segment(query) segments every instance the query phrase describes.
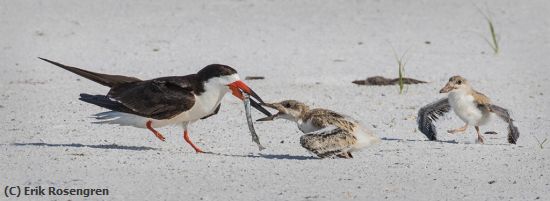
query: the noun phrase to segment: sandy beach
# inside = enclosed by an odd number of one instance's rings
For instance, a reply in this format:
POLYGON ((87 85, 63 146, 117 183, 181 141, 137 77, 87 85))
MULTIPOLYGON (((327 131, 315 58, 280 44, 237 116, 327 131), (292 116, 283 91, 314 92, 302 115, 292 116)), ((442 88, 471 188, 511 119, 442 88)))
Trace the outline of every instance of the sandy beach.
MULTIPOLYGON (((540 146, 537 140, 549 139, 550 115, 550 2, 546 0, 465 2, 460 0, 390 1, 268 1, 233 0, 211 1, 16 1, 0 0, 0 158, 1 198, 6 199, 6 187, 108 188, 109 195, 87 197, 93 200, 435 200, 550 200, 550 141, 540 146), (181 126, 169 126, 158 129, 168 139, 163 143, 146 129, 93 124, 90 115, 107 110, 77 100, 80 93, 105 94, 109 89, 42 61, 37 56, 97 72, 135 76, 143 79, 195 73, 207 64, 218 63, 234 66, 241 76, 265 76, 263 80, 245 80, 266 102, 295 99, 315 107, 329 108, 358 119, 382 139, 382 143, 354 154, 354 159, 317 159, 300 146, 299 138, 302 134, 293 123, 282 120, 256 123, 255 127, 266 150, 259 151, 250 138, 242 102, 229 94, 222 100, 220 113, 190 126, 191 137, 207 154, 197 154, 183 139, 181 126), (430 141, 417 129, 416 118, 418 108, 445 96, 438 91, 452 75, 461 75, 470 80, 475 89, 489 96, 495 104, 509 109, 521 134, 516 146, 506 142, 506 124, 496 118, 481 128, 483 132, 496 131, 498 135, 486 135, 486 144, 474 144, 475 130, 470 127, 465 134, 447 135, 446 130, 462 126, 463 122, 452 112, 437 122, 440 141, 430 141), (398 70, 393 49, 399 54, 406 52, 405 76, 428 81, 428 84, 408 85, 401 95, 398 86, 358 86, 350 82, 372 76, 398 77, 398 70), (486 40, 491 38, 486 20, 478 8, 490 11, 499 38, 500 52, 495 55, 486 40)), ((82 200, 83 196, 22 196, 18 200, 82 200)), ((259 118, 263 115, 255 110, 253 116, 259 118)))

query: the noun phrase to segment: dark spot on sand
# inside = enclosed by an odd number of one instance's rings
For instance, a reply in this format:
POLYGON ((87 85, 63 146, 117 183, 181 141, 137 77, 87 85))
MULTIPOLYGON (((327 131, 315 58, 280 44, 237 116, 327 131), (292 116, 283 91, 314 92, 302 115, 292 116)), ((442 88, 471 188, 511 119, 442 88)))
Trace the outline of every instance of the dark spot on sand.
POLYGON ((494 180, 492 180, 487 183, 489 184, 493 184, 497 181, 494 180))
POLYGON ((262 80, 266 78, 263 76, 247 76, 246 75, 245 80, 262 80))
POLYGON ((430 44, 432 43, 429 41, 425 41, 424 43, 429 45, 430 44))

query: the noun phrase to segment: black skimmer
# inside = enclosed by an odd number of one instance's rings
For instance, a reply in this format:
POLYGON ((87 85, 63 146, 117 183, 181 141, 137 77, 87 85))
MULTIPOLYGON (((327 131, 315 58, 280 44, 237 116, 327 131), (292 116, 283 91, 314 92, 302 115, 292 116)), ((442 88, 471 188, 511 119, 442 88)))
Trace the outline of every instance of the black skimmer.
POLYGON ((164 136, 154 128, 175 124, 182 124, 184 131, 184 139, 198 153, 203 151, 189 139, 188 125, 196 121, 217 114, 220 108, 220 103, 225 94, 231 91, 234 96, 243 100, 243 92, 248 94, 257 99, 259 103, 251 99, 251 105, 266 115, 271 116, 271 114, 259 104, 264 102, 253 90, 240 80, 236 70, 228 66, 219 64, 211 64, 201 69, 198 73, 182 76, 174 76, 143 80, 133 77, 118 75, 111 75, 92 72, 45 59, 39 58, 45 61, 110 88, 108 95, 100 95, 80 94, 80 100, 111 110, 93 115, 100 123, 115 124, 149 129, 161 141, 165 140, 164 136))
POLYGON ((287 100, 277 103, 263 104, 266 106, 278 110, 277 114, 257 120, 260 121, 267 121, 281 118, 291 121, 296 122, 298 127, 305 135, 301 136, 300 140, 301 146, 321 158, 333 156, 344 158, 353 158, 351 152, 357 151, 370 145, 380 142, 380 139, 371 132, 359 124, 359 122, 349 117, 330 110, 319 108, 311 109, 303 103, 293 100, 287 100))
POLYGON ((492 112, 508 124, 508 143, 516 144, 519 134, 518 128, 514 126, 513 121, 507 109, 492 104, 489 98, 483 94, 473 89, 467 80, 460 76, 452 76, 447 83, 440 91, 440 93, 449 93, 447 98, 443 98, 437 101, 423 107, 419 110, 417 120, 419 130, 427 136, 429 140, 437 140, 436 136, 437 134, 436 129, 433 123, 441 116, 448 112, 452 109, 458 117, 466 123, 463 127, 447 131, 452 134, 466 131, 468 127, 473 125, 476 130, 479 143, 484 143, 484 140, 479 130, 479 126, 486 124, 490 118, 492 112))

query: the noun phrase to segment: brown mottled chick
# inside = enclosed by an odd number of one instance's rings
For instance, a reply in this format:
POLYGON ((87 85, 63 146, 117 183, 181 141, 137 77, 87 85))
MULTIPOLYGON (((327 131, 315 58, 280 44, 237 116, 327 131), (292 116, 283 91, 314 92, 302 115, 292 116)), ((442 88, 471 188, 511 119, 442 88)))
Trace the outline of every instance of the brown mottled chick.
POLYGON ((373 144, 380 142, 380 139, 370 131, 360 125, 357 121, 353 119, 330 110, 318 108, 311 109, 303 103, 293 100, 287 100, 277 103, 265 104, 265 106, 278 110, 278 113, 269 117, 258 119, 258 121, 267 121, 281 118, 296 122, 298 127, 305 135, 301 136, 300 140, 301 146, 321 158, 334 156, 342 158, 353 158, 351 152, 356 151, 373 144))

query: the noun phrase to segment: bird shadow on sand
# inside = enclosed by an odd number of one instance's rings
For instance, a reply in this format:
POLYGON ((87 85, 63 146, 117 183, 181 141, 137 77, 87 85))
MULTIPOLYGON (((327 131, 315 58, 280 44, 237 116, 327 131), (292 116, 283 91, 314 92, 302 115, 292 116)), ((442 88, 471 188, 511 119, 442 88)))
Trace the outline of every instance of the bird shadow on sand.
POLYGON ((455 140, 445 140, 447 141, 441 140, 432 141, 428 140, 420 140, 406 139, 392 138, 382 137, 381 140, 388 141, 397 141, 416 142, 437 142, 453 144, 459 144, 459 142, 455 140))
POLYGON ((71 147, 80 148, 84 147, 88 148, 105 149, 127 150, 138 151, 157 150, 157 148, 150 147, 144 146, 128 146, 113 144, 108 144, 102 145, 104 144, 96 145, 88 145, 76 143, 66 144, 60 144, 40 143, 13 143, 10 145, 19 146, 36 146, 57 147, 71 147))
MULTIPOLYGON (((456 140, 437 140, 433 141, 427 140, 418 140, 408 139, 390 138, 382 137, 381 140, 388 141, 407 142, 436 142, 452 144, 478 144, 476 143, 468 143, 460 142, 456 140)), ((488 145, 491 146, 496 146, 509 145, 511 144, 501 143, 497 143, 493 144, 481 144, 486 146, 488 145)), ((523 146, 519 146, 517 147, 521 147, 523 146)))
POLYGON ((232 157, 251 158, 262 158, 266 159, 285 160, 283 159, 290 160, 317 160, 320 159, 312 156, 298 156, 286 154, 263 154, 255 155, 251 154, 245 155, 232 154, 228 154, 209 152, 202 152, 205 154, 217 155, 222 156, 232 157))

